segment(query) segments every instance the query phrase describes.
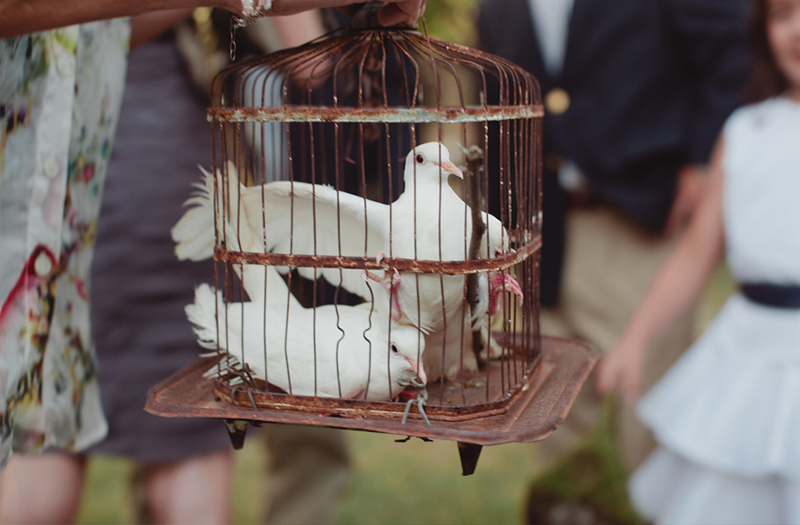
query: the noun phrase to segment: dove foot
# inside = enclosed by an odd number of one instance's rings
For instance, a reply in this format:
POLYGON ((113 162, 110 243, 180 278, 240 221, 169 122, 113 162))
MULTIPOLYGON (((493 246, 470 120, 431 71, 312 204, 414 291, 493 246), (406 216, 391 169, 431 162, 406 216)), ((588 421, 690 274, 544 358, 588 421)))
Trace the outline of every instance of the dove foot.
POLYGON ((491 280, 490 287, 490 301, 489 310, 492 316, 496 315, 500 304, 498 299, 500 292, 510 292, 517 296, 520 306, 523 302, 523 298, 524 296, 521 287, 515 278, 508 274, 498 274, 491 280))
POLYGON ((503 348, 496 340, 493 336, 488 333, 488 325, 481 332, 481 336, 483 343, 483 349, 480 354, 481 361, 486 362, 493 359, 499 359, 503 353, 503 348))
POLYGON ((475 356, 474 352, 464 352, 463 359, 463 370, 462 367, 462 363, 458 362, 451 364, 445 371, 444 377, 448 381, 459 381, 462 376, 462 372, 466 374, 473 373, 479 371, 479 364, 475 356))
MULTIPOLYGON (((362 278, 365 280, 369 279, 379 283, 385 288, 390 295, 391 299, 391 317, 393 321, 399 321, 403 316, 398 297, 398 288, 402 280, 401 276, 396 268, 391 273, 384 270, 384 276, 380 277, 374 273, 367 271, 362 272, 362 278)), ((382 255, 379 251, 379 256, 382 255)))
POLYGON ((412 387, 408 387, 399 393, 397 397, 398 401, 402 402, 406 402, 410 400, 416 399, 416 390, 412 387))

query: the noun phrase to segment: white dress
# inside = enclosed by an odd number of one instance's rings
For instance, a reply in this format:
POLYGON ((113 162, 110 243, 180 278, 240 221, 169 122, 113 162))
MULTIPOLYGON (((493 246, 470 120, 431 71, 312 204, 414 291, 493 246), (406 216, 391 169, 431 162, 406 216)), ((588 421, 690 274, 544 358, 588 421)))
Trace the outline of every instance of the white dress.
MULTIPOLYGON (((659 523, 678 524, 800 524, 800 309, 782 309, 755 304, 737 293, 730 298, 704 334, 642 399, 636 409, 642 421, 652 429, 660 446, 631 477, 628 487, 634 504, 644 516, 659 523)), ((725 147, 724 223, 728 266, 739 282, 782 284, 800 284, 800 103, 781 97, 739 109, 730 116, 723 130, 725 147)))

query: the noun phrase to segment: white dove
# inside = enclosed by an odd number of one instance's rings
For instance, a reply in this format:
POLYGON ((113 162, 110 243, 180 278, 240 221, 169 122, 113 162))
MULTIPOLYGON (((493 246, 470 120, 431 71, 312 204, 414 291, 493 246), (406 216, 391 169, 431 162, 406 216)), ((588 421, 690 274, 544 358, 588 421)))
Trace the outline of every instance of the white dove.
MULTIPOLYGON (((197 326, 196 331, 202 347, 216 349, 220 332, 219 346, 234 357, 232 367, 247 363, 255 376, 293 394, 383 400, 395 397, 404 387, 396 381, 400 378, 408 380, 418 377, 424 385, 427 378, 420 359, 425 344, 417 330, 410 327, 384 327, 366 305, 355 307, 340 305, 328 305, 311 309, 304 308, 289 291, 285 283, 272 266, 234 265, 252 302, 224 304, 218 293, 219 325, 217 321, 213 294, 207 284, 196 288, 195 304, 186 306, 187 317, 197 326)), ((223 223, 229 249, 257 252, 264 245, 252 232, 244 209, 238 210, 238 178, 231 177, 227 198, 232 212, 223 223)), ((213 181, 210 174, 206 174, 206 188, 193 198, 196 205, 211 207, 209 188, 213 181)))
MULTIPOLYGON (((447 183, 448 173, 464 178, 462 172, 450 161, 448 149, 439 143, 426 143, 408 153, 404 175, 405 191, 389 206, 324 186, 283 181, 265 184, 261 191, 252 187, 251 204, 243 194, 244 208, 264 207, 266 217, 257 216, 258 223, 265 219, 268 250, 277 253, 362 256, 393 257, 449 261, 465 260, 471 232, 471 214, 466 204, 447 183)), ((462 362, 462 348, 471 348, 472 333, 470 327, 481 327, 490 304, 496 304, 497 293, 505 288, 521 297, 521 291, 515 280, 507 275, 497 275, 489 281, 487 274, 482 274, 480 302, 469 323, 461 322, 464 311, 464 276, 446 276, 405 273, 400 276, 390 274, 381 280, 392 298, 390 308, 391 316, 397 325, 412 324, 425 333, 427 353, 424 358, 430 378, 437 378, 443 374, 452 379, 462 367, 471 372, 478 368, 473 352, 464 353, 462 362)), ((509 238, 497 217, 482 213, 488 231, 480 244, 479 257, 495 256, 507 252, 509 238)), ((323 269, 320 274, 329 281, 361 296, 368 298, 359 272, 323 269)), ((300 270, 302 276, 314 279, 313 269, 300 270)))
MULTIPOLYGON (((405 191, 393 204, 385 205, 325 186, 286 181, 267 183, 263 187, 239 188, 244 214, 258 238, 263 239, 266 230, 266 245, 259 248, 276 253, 383 257, 385 253, 395 257, 450 261, 466 259, 471 229, 471 215, 465 203, 447 184, 447 174, 464 175, 449 159, 449 151, 439 143, 428 143, 417 147, 408 154, 404 173, 405 191)), ((393 299, 376 294, 376 304, 380 315, 390 314, 395 325, 409 324, 417 327, 428 336, 426 362, 431 363, 432 377, 439 377, 443 368, 450 378, 461 366, 461 347, 471 345, 470 323, 462 322, 464 304, 464 277, 410 274, 388 275, 380 279, 393 299)), ((213 224, 213 217, 195 217, 202 212, 196 207, 186 213, 173 230, 178 258, 201 258, 211 254, 213 237, 209 232, 206 242, 199 242, 195 224, 213 224)), ((369 300, 371 293, 359 270, 319 269, 298 268, 299 274, 311 280, 320 275, 330 282, 369 300)), ((498 276, 488 281, 483 274, 481 300, 471 319, 473 327, 481 326, 487 309, 500 290, 511 290, 521 298, 520 286, 509 276, 498 276)), ((482 213, 488 228, 480 246, 479 257, 506 253, 508 246, 507 235, 498 218, 482 213)), ((477 369, 475 358, 470 351, 464 355, 464 366, 468 371, 477 369)), ((229 177, 236 177, 235 170, 229 164, 229 177)), ((236 208, 231 208, 231 215, 237 215, 236 208)))
POLYGON ((423 383, 427 381, 423 367, 410 358, 402 356, 399 348, 416 349, 417 343, 424 344, 417 331, 409 327, 392 330, 392 340, 398 342, 389 344, 381 328, 374 323, 374 314, 366 304, 353 307, 328 305, 314 309, 303 308, 291 295, 285 285, 280 293, 275 286, 283 280, 268 266, 268 274, 275 274, 275 279, 267 278, 272 288, 269 295, 276 298, 265 305, 257 302, 224 303, 220 292, 214 293, 208 284, 196 287, 195 302, 186 307, 187 318, 194 324, 200 346, 210 349, 222 349, 233 357, 233 365, 239 367, 246 363, 251 374, 294 395, 310 395, 382 401, 393 399, 408 385, 397 380, 409 381, 418 377, 423 383), (282 295, 284 304, 275 304, 282 295))

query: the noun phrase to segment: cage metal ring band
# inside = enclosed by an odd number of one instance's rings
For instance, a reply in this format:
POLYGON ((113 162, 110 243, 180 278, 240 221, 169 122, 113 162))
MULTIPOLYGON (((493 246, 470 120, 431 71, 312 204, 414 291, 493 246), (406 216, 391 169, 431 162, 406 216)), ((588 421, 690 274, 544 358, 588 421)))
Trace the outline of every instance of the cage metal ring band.
POLYGON ((400 258, 384 258, 379 263, 375 257, 331 256, 242 252, 227 250, 217 245, 214 249, 214 260, 227 263, 299 267, 308 267, 365 270, 397 270, 401 272, 424 273, 434 273, 446 275, 458 275, 491 271, 500 271, 520 263, 536 252, 541 248, 541 237, 537 237, 527 244, 514 252, 490 259, 459 260, 453 261, 419 260, 400 258))
POLYGON ((212 122, 301 122, 362 123, 368 122, 385 123, 462 123, 541 118, 545 115, 543 105, 529 104, 530 105, 457 107, 437 109, 433 108, 361 108, 320 106, 316 107, 303 107, 299 106, 251 108, 239 107, 215 107, 207 109, 207 121, 212 122))

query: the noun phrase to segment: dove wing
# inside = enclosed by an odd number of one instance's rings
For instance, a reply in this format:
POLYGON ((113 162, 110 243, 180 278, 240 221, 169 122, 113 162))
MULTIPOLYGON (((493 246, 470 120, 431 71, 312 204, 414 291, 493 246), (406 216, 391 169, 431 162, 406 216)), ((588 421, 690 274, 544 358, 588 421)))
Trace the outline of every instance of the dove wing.
MULTIPOLYGON (((266 250, 273 253, 334 256, 376 256, 378 252, 385 249, 388 220, 388 206, 374 201, 336 190, 329 186, 286 181, 267 183, 253 192, 242 193, 241 198, 252 231, 257 232, 266 242, 266 250)), ((321 276, 334 285, 341 285, 347 290, 368 300, 372 298, 369 288, 361 277, 362 270, 327 269, 317 269, 316 276, 321 276)), ((299 273, 306 278, 315 279, 315 268, 298 268, 299 273)))

